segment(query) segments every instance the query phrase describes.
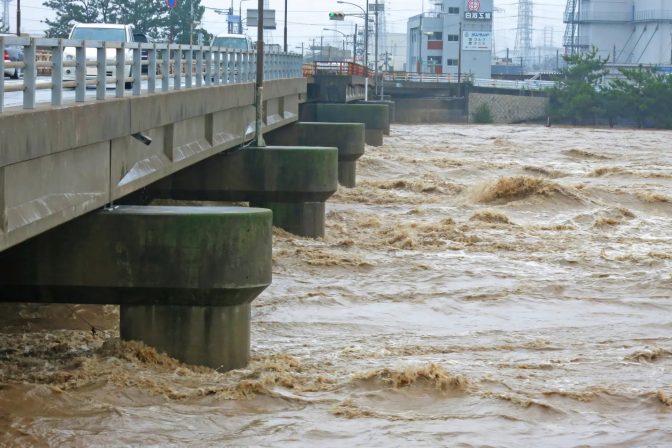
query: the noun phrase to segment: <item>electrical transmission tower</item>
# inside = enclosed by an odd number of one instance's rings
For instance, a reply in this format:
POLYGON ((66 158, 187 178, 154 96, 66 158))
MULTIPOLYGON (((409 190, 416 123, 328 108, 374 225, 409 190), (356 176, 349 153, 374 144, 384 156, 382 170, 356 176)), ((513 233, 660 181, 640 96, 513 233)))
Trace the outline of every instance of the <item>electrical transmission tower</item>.
POLYGON ((532 54, 532 42, 533 20, 533 4, 532 0, 519 0, 518 9, 518 20, 517 25, 515 50, 519 57, 522 58, 523 67, 529 65, 532 54))
POLYGON ((2 15, 0 18, 0 32, 6 33, 9 32, 9 20, 10 22, 9 14, 9 6, 10 0, 2 0, 2 15))

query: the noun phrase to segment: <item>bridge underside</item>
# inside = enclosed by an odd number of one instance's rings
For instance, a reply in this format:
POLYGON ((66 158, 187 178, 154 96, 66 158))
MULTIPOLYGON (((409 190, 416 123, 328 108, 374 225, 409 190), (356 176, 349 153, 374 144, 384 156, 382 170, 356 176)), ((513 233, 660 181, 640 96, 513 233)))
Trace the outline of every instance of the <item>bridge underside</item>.
MULTIPOLYGON (((105 205, 217 153, 239 145, 254 136, 254 83, 234 85, 213 86, 151 95, 116 99, 59 108, 52 107, 6 112, 0 116, 0 246, 1 251, 83 214, 105 205)), ((305 78, 267 81, 264 90, 264 133, 298 120, 299 105, 304 99, 306 91, 305 78)))

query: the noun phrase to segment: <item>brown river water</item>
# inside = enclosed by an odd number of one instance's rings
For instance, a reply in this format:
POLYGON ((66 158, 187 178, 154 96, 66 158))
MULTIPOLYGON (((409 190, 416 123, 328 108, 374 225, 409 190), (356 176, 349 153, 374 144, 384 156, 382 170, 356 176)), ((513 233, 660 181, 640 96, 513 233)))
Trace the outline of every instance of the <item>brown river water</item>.
POLYGON ((252 360, 248 368, 226 373, 181 364, 138 343, 119 343, 116 306, 0 306, 0 446, 487 446, 518 447, 623 446, 672 447, 672 132, 528 126, 485 126, 422 125, 394 127, 383 148, 368 148, 358 167, 358 188, 341 190, 328 202, 327 237, 315 240, 274 231, 273 283, 253 304, 252 360), (99 328, 93 335, 83 319, 99 328))

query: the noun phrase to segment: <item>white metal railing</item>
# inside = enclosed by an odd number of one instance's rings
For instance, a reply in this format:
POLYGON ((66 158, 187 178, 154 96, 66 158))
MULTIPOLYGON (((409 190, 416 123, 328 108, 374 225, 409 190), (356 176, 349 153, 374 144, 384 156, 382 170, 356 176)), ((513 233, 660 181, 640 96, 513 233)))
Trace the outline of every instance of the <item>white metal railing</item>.
MULTIPOLYGON (((0 58, 0 113, 4 109, 6 93, 21 92, 23 109, 33 109, 36 104, 36 92, 40 90, 50 90, 50 101, 53 106, 63 105, 63 89, 74 89, 74 102, 82 102, 93 99, 86 96, 86 86, 95 86, 96 91, 95 100, 105 100, 108 95, 107 84, 114 84, 114 97, 123 97, 126 93, 126 86, 132 84, 131 95, 137 96, 143 93, 153 93, 205 86, 254 82, 256 77, 256 50, 237 50, 220 47, 152 43, 130 43, 18 37, 0 37, 0 56, 10 46, 23 47, 23 61, 8 61, 0 58), (23 74, 23 82, 6 82, 4 75, 5 69, 19 69, 23 74), (38 50, 51 53, 51 61, 38 61, 36 55, 38 50), (38 80, 37 69, 51 68, 51 74, 38 80), (64 56, 65 48, 73 50, 64 56)), ((264 80, 302 77, 302 56, 297 54, 270 52, 264 55, 264 80)))
POLYGON ((575 12, 572 17, 572 13, 567 14, 564 19, 564 23, 575 23, 598 22, 632 22, 633 18, 633 14, 632 11, 582 11, 580 12, 575 12))
MULTIPOLYGON (((472 78, 467 75, 462 75, 460 80, 463 84, 468 82, 477 87, 486 87, 503 89, 539 91, 555 86, 555 81, 531 80, 507 80, 480 78, 472 78)), ((396 82, 404 81, 430 83, 458 83, 458 76, 454 74, 429 74, 405 73, 395 72, 384 74, 384 81, 398 81, 396 82)))
POLYGON ((667 9, 663 10, 659 9, 660 10, 637 10, 634 15, 634 19, 636 22, 645 21, 651 21, 655 22, 664 21, 672 21, 672 9, 667 9))

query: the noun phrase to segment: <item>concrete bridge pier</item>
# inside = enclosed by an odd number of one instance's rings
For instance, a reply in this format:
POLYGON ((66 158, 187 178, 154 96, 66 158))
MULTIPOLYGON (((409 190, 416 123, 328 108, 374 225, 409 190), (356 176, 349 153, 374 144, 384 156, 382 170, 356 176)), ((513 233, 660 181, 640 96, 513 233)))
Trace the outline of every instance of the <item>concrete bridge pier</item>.
POLYGON ((279 129, 265 135, 266 142, 272 145, 326 146, 338 148, 338 180, 341 185, 352 188, 356 186, 356 161, 365 153, 365 125, 361 123, 322 123, 300 122, 279 129))
POLYGON ((159 196, 179 199, 221 201, 247 201, 251 206, 269 208, 273 213, 273 224, 299 236, 316 237, 324 236, 325 202, 337 189, 338 149, 334 147, 269 146, 265 147, 242 147, 231 152, 222 153, 173 175, 168 182, 157 186, 159 196))
POLYGON ((387 127, 383 131, 384 136, 389 136, 391 131, 390 127, 391 123, 395 122, 396 107, 396 103, 391 100, 370 100, 367 102, 362 101, 355 102, 355 104, 382 104, 388 106, 388 114, 389 114, 387 123, 387 127))
POLYGON ((178 207, 120 206, 113 209, 93 212, 0 253, 0 300, 8 302, 80 303, 85 304, 119 304, 121 308, 120 334, 122 339, 139 340, 184 362, 224 370, 242 367, 248 363, 250 338, 250 302, 271 283, 271 249, 272 243, 271 212, 263 209, 240 207, 178 207))
POLYGON ((390 112, 389 105, 385 103, 375 103, 368 102, 364 103, 345 104, 331 103, 305 103, 300 106, 300 121, 313 122, 346 123, 365 123, 365 136, 366 144, 373 146, 382 146, 384 133, 389 132, 390 124, 390 112))

